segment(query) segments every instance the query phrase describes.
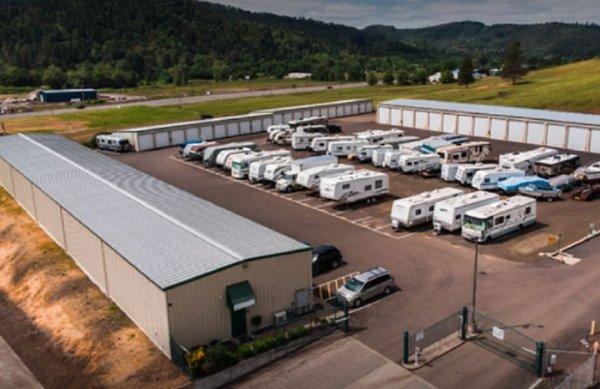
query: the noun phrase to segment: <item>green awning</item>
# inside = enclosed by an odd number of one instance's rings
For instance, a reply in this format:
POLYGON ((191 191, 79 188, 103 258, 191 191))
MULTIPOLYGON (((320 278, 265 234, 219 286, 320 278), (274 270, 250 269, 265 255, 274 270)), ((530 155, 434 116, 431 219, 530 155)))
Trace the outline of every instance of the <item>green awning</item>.
POLYGON ((227 294, 227 305, 231 310, 236 311, 247 308, 256 304, 256 299, 251 286, 248 281, 244 281, 239 283, 227 286, 226 290, 227 294))

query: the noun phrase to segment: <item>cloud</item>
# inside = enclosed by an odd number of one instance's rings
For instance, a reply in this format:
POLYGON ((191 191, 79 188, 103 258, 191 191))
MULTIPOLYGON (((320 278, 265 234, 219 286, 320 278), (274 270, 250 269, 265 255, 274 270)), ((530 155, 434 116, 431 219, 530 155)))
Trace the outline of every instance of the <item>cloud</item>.
POLYGON ((556 21, 569 22, 598 22, 600 18, 600 7, 597 0, 439 0, 268 0, 216 0, 215 2, 238 7, 252 11, 273 13, 283 15, 309 18, 361 27, 373 24, 393 25, 399 28, 410 28, 427 26, 456 21, 470 20, 483 22, 488 24, 503 23, 536 23, 556 21))

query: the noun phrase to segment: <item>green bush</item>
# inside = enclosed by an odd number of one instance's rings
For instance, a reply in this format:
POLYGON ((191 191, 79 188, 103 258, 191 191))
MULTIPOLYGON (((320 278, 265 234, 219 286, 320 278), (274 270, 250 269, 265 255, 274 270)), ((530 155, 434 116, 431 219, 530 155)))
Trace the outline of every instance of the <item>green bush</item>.
POLYGON ((266 341, 262 339, 254 342, 254 349, 255 349, 257 354, 260 353, 262 353, 269 350, 271 348, 269 343, 266 341))
POLYGON ((289 340, 292 341, 294 340, 302 337, 308 335, 309 332, 307 328, 303 326, 300 326, 296 328, 288 331, 287 335, 289 340))
POLYGON ((254 347, 254 342, 250 343, 243 344, 239 347, 237 351, 239 356, 241 359, 245 359, 253 357, 257 353, 254 347))
POLYGON ((205 352, 207 360, 213 364, 217 370, 223 369, 233 365, 238 362, 236 356, 233 352, 229 351, 224 343, 218 343, 215 345, 207 348, 205 352))

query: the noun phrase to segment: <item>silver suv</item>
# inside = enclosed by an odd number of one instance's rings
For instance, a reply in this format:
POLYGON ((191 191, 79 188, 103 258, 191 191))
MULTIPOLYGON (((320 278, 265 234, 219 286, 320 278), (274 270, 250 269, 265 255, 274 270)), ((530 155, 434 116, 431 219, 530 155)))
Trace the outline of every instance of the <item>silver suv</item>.
POLYGON ((358 307, 362 305, 363 301, 376 297, 382 294, 390 294, 395 286, 394 279, 390 274, 388 270, 382 267, 375 267, 361 273, 353 277, 337 291, 336 296, 339 301, 344 302, 351 306, 358 307))

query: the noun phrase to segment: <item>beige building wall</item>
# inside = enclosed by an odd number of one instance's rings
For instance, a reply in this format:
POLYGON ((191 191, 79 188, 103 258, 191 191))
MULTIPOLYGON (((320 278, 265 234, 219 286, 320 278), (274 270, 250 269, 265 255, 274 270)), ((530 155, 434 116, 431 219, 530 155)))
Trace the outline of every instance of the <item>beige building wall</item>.
POLYGON ((14 190, 12 182, 11 173, 11 167, 4 159, 0 158, 0 183, 7 192, 12 196, 14 196, 14 190))
POLYGON ((36 219, 35 212, 35 207, 33 199, 32 184, 21 174, 17 170, 13 169, 14 189, 14 197, 19 203, 32 217, 32 218, 36 219))
POLYGON ((33 186, 33 191, 38 224, 40 224, 45 231, 49 234, 54 241, 62 247, 65 248, 64 232, 63 230, 61 210, 58 204, 56 203, 40 190, 37 187, 33 186))
POLYGON ((103 243, 102 247, 105 259, 108 290, 108 294, 138 327, 156 344, 158 348, 170 358, 170 350, 169 327, 167 312, 166 294, 139 272, 110 247, 103 243))
POLYGON ((226 286, 248 280, 256 297, 256 304, 248 309, 246 316, 248 330, 251 330, 250 319, 256 315, 262 315, 264 325, 272 323, 274 313, 291 307, 295 300, 295 292, 312 286, 312 274, 310 252, 304 252, 246 262, 174 288, 167 291, 167 299, 169 306, 169 322, 172 336, 181 344, 186 347, 201 345, 216 339, 224 339, 231 336, 231 325, 230 310, 227 305, 226 286))

